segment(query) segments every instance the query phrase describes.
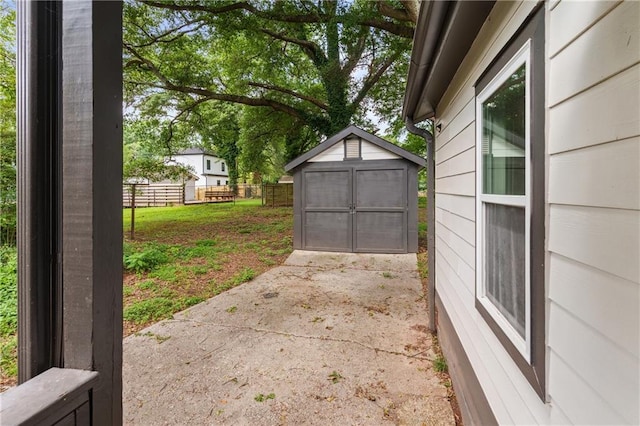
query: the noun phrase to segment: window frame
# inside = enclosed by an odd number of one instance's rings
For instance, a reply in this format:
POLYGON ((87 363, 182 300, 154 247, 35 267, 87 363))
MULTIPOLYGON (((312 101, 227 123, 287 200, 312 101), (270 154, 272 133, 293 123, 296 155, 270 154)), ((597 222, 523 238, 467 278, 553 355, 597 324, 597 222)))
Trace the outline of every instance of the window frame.
POLYGON ((491 204, 524 208, 525 222, 525 270, 529 272, 531 264, 530 242, 531 220, 531 117, 531 102, 527 101, 531 98, 531 41, 527 40, 522 46, 497 73, 493 78, 476 96, 476 195, 476 216, 477 220, 476 233, 477 246, 476 255, 476 298, 523 356, 528 363, 531 359, 530 304, 531 300, 530 293, 531 287, 530 274, 525 273, 525 334, 524 339, 506 317, 486 295, 485 274, 486 255, 485 248, 485 204, 491 204), (484 162, 482 149, 483 139, 483 104, 496 93, 515 71, 525 65, 525 195, 508 195, 484 194, 484 162))
POLYGON ((358 137, 355 137, 355 135, 351 135, 343 140, 344 156, 343 161, 355 161, 362 160, 362 138, 358 137), (357 156, 348 156, 348 147, 349 141, 357 141, 358 144, 357 151, 358 149, 357 156))
MULTIPOLYGON (((525 44, 529 42, 530 56, 530 64, 528 72, 530 96, 527 102, 530 120, 527 130, 529 134, 529 142, 527 146, 530 150, 527 165, 530 169, 530 214, 526 218, 530 227, 525 233, 529 237, 527 250, 530 260, 527 276, 530 283, 528 294, 531 302, 527 303, 530 339, 529 357, 525 358, 503 329, 480 301, 477 292, 478 275, 476 275, 476 284, 475 307, 506 352, 543 402, 547 401, 546 388, 546 321, 547 313, 545 287, 546 261, 546 176, 546 103, 545 22, 545 10, 544 3, 540 2, 475 82, 475 96, 481 93, 521 50, 525 44)), ((476 186, 476 209, 478 204, 482 186, 476 186)), ((484 241, 476 239, 476 253, 483 247, 484 241)), ((475 147, 477 151, 481 149, 482 141, 481 137, 476 140, 475 147)), ((476 230, 482 224, 476 215, 476 230)), ((476 258, 476 272, 480 265, 480 259, 476 258)))
POLYGON ((204 160, 206 161, 206 170, 209 171, 211 170, 211 160, 209 159, 204 160))
POLYGON ((224 161, 222 162, 221 163, 221 171, 224 172, 225 170, 225 165, 224 161))

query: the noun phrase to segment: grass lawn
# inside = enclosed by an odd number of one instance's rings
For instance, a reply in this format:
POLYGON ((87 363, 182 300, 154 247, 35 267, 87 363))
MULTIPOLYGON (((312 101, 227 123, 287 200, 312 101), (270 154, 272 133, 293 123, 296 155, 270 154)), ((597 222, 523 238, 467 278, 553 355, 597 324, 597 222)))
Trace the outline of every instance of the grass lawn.
POLYGON ((241 200, 234 203, 205 204, 159 208, 136 208, 135 231, 135 240, 130 242, 129 235, 131 210, 123 210, 125 243, 123 260, 125 268, 123 280, 124 306, 124 326, 125 336, 133 333, 156 321, 170 317, 175 313, 249 280, 274 266, 282 263, 292 250, 293 217, 291 208, 276 208, 262 207, 259 200, 241 200))

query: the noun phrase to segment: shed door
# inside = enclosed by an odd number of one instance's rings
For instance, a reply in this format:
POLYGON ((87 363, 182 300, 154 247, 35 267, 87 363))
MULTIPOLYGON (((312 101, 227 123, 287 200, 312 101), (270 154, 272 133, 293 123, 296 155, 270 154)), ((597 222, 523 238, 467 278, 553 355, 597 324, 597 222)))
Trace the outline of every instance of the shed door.
POLYGON ((354 202, 353 251, 360 252, 405 253, 407 249, 407 170, 403 168, 390 168, 386 169, 354 169, 354 202))
POLYGON ((348 168, 339 170, 304 171, 303 204, 303 245, 306 250, 335 251, 342 251, 349 252, 353 250, 351 209, 352 201, 352 170, 348 168))
POLYGON ((360 165, 344 169, 322 170, 310 170, 303 172, 302 204, 303 208, 302 219, 303 228, 302 245, 305 250, 358 252, 403 253, 407 251, 407 171, 405 167, 381 168, 366 168, 360 165))

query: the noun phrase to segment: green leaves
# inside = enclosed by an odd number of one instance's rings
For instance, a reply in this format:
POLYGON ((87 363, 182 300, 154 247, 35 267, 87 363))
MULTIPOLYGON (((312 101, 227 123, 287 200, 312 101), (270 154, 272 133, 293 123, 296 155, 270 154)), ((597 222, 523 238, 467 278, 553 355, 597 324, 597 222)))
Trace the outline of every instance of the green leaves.
POLYGON ((322 139, 353 123, 373 129, 372 112, 390 123, 399 119, 412 35, 415 22, 409 2, 387 1, 358 1, 314 2, 304 0, 279 2, 253 0, 245 2, 126 2, 124 16, 125 97, 128 103, 138 109, 141 118, 158 120, 160 135, 152 140, 160 150, 186 144, 204 145, 222 154, 230 165, 239 159, 241 168, 250 171, 277 175, 282 172, 282 165, 322 139), (242 105, 229 111, 228 104, 242 105), (272 156, 274 149, 285 155, 272 156))
POLYGON ((15 78, 16 72, 15 29, 15 10, 4 1, 0 1, 0 244, 14 245, 16 234, 16 82, 15 78))

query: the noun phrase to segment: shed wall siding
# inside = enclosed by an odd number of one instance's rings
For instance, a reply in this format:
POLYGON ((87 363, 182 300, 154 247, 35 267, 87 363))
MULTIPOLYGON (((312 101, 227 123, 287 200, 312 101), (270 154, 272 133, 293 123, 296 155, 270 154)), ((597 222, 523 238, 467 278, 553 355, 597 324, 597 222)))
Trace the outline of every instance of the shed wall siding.
POLYGON ((639 424, 640 376, 640 319, 638 311, 640 300, 640 243, 640 102, 640 5, 637 1, 576 3, 562 0, 549 14, 548 85, 549 220, 548 225, 548 306, 549 396, 551 407, 557 408, 571 423, 610 424, 639 424))
MULTIPOLYGON (((401 157, 376 145, 363 140, 362 139, 361 148, 361 158, 364 160, 379 160, 400 159, 401 157)), ((307 161, 312 162, 321 162, 344 161, 344 145, 343 141, 339 141, 333 146, 312 158, 307 161)))
POLYGON ((436 134, 436 287, 499 424, 591 423, 640 423, 638 411, 639 390, 640 316, 637 309, 640 298, 639 260, 640 208, 640 112, 638 94, 640 90, 640 2, 588 2, 553 1, 546 4, 547 194, 547 350, 548 404, 542 402, 475 308, 475 82, 534 9, 536 2, 497 2, 436 110, 441 131, 436 134))

